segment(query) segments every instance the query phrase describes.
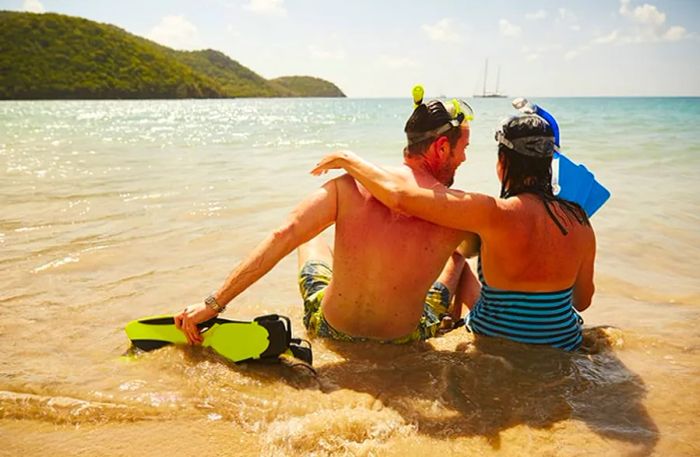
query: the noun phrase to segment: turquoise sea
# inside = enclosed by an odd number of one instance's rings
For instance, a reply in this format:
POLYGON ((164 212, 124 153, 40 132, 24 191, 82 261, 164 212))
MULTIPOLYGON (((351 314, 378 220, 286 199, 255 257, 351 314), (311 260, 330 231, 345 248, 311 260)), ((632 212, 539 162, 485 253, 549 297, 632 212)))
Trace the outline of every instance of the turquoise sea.
MULTIPOLYGON (((413 107, 409 99, 282 99, 0 102, 0 382, 0 454, 62 455, 150 455, 183 451, 172 438, 184 434, 198 452, 244 455, 424 455, 428 452, 515 455, 698 455, 696 420, 700 407, 700 180, 700 98, 533 98, 560 121, 563 152, 572 160, 584 163, 612 193, 610 201, 591 219, 597 235, 596 294, 591 308, 584 313, 591 353, 566 354, 497 341, 478 348, 470 335, 457 331, 428 345, 402 347, 362 344, 349 347, 314 339, 317 376, 289 366, 232 365, 199 348, 168 348, 127 363, 119 357, 127 347, 124 323, 145 315, 176 312, 217 288, 234 265, 285 217, 301 198, 324 181, 307 173, 326 151, 346 148, 383 165, 400 164, 404 142, 403 126, 413 107)), ((495 131, 502 119, 514 112, 508 99, 468 99, 476 113, 466 162, 457 173, 454 188, 497 194, 495 131)), ((274 311, 292 317, 295 333, 304 335, 293 254, 231 304, 227 317, 245 319, 274 311)))

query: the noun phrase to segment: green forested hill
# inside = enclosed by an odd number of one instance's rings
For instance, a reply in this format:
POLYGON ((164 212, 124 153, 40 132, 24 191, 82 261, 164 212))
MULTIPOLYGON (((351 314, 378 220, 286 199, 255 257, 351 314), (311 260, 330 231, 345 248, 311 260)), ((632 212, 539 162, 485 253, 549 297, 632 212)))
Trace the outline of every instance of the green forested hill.
POLYGON ((332 97, 344 97, 343 92, 334 84, 328 81, 322 79, 306 76, 288 76, 272 79, 271 81, 284 87, 301 96, 332 97))
POLYGON ((174 58, 204 75, 208 76, 220 84, 224 93, 242 97, 289 96, 301 95, 282 87, 278 86, 238 63, 219 51, 211 50, 201 51, 172 51, 174 58))
POLYGON ((326 81, 319 80, 318 90, 300 90, 267 80, 218 51, 210 50, 189 52, 173 50, 127 32, 112 25, 98 23, 84 19, 56 14, 38 14, 0 11, 0 99, 135 98, 203 98, 236 97, 315 96, 345 96, 338 90, 335 95, 329 95, 326 81))

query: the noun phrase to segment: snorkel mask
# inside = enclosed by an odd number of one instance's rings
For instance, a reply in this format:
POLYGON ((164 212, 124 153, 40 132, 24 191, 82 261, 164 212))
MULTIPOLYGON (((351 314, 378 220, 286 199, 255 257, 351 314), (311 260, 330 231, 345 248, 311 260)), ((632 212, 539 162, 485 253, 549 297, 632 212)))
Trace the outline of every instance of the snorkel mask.
POLYGON ((558 124, 554 116, 536 104, 530 102, 525 98, 520 97, 513 100, 512 105, 514 108, 525 114, 535 114, 541 117, 547 121, 553 130, 556 149, 558 153, 560 145, 560 132, 558 124))
POLYGON ((423 118, 424 123, 435 124, 439 124, 427 130, 418 129, 417 131, 409 130, 408 123, 405 130, 409 146, 422 142, 431 138, 436 138, 453 128, 457 127, 466 121, 470 121, 474 119, 474 112, 470 105, 464 100, 453 99, 448 102, 440 100, 431 100, 426 103, 423 102, 424 90, 422 86, 418 85, 413 88, 412 92, 414 104, 414 111, 409 122, 415 117, 423 118))
POLYGON ((533 157, 552 157, 559 152, 560 144, 560 136, 558 124, 555 118, 548 112, 524 98, 517 98, 512 101, 512 106, 523 114, 519 116, 512 116, 506 119, 502 122, 501 127, 496 133, 495 138, 497 142, 521 154, 533 157), (519 123, 521 128, 534 128, 543 121, 547 122, 552 131, 553 135, 536 135, 520 136, 516 139, 510 138, 505 134, 506 126, 512 126, 519 123))
POLYGON ((504 120, 494 136, 498 143, 519 154, 536 158, 552 158, 557 148, 555 142, 555 135, 547 133, 552 131, 550 124, 543 118, 535 114, 525 114, 518 116, 512 116, 504 120))

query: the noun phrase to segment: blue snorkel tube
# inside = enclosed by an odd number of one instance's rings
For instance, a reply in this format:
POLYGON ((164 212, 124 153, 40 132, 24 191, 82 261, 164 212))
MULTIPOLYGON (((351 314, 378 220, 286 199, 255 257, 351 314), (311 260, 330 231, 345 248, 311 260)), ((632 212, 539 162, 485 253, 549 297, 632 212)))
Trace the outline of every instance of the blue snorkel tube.
POLYGON ((592 173, 583 164, 575 164, 560 152, 560 134, 559 127, 554 117, 542 108, 524 98, 516 98, 512 103, 513 107, 525 114, 535 114, 546 120, 550 125, 553 131, 555 139, 555 151, 552 162, 552 187, 554 195, 563 199, 574 202, 581 206, 590 218, 610 197, 610 192, 597 181, 592 173))

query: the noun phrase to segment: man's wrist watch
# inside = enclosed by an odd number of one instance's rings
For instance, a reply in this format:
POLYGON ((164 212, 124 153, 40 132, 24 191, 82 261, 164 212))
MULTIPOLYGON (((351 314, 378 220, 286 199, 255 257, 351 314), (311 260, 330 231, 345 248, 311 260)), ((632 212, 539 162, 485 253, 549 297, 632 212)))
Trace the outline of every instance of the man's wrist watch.
POLYGON ((209 308, 216 312, 217 314, 222 312, 226 309, 226 305, 220 305, 217 301, 213 295, 209 295, 204 301, 205 305, 209 308))

